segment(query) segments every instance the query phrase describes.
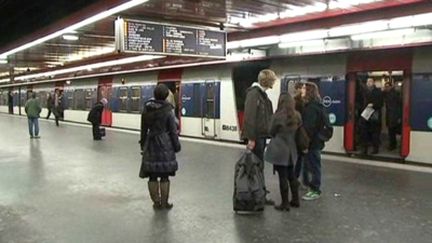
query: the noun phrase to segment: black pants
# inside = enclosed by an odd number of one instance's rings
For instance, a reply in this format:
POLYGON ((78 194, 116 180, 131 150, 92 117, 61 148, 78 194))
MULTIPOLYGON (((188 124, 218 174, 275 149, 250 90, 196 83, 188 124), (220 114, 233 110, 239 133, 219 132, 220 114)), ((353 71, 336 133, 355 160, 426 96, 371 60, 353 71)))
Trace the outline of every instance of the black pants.
POLYGON ((282 203, 287 203, 288 201, 288 195, 290 184, 288 183, 294 183, 294 180, 298 180, 295 177, 294 172, 294 168, 291 164, 291 166, 281 166, 275 165, 274 168, 277 172, 279 177, 279 187, 282 198, 282 203))
POLYGON ((362 121, 361 123, 362 135, 362 143, 364 148, 366 149, 371 142, 374 148, 374 149, 378 150, 380 145, 380 141, 381 125, 378 123, 370 122, 366 121, 362 121))
POLYGON ((13 114, 14 113, 13 109, 13 105, 9 105, 9 114, 13 114))
POLYGON ((50 107, 49 109, 48 107, 48 113, 46 119, 50 119, 49 118, 52 112, 50 107))
POLYGON ((96 123, 92 123, 92 129, 93 135, 93 139, 101 139, 100 126, 100 124, 96 123))
POLYGON ((397 143, 396 140, 396 136, 398 132, 398 127, 396 126, 394 127, 389 127, 388 130, 389 146, 389 147, 394 148, 395 148, 397 143))

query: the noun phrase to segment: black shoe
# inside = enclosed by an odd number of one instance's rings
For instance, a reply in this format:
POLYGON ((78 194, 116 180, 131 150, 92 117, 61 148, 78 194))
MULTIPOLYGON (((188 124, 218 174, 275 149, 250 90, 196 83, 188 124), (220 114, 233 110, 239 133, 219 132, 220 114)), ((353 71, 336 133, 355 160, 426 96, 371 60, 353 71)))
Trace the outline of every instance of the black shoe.
POLYGON ((94 138, 95 141, 100 140, 102 140, 102 138, 94 138))
POLYGON ((280 205, 274 207, 276 210, 281 211, 290 211, 290 209, 289 204, 285 203, 281 203, 280 205))

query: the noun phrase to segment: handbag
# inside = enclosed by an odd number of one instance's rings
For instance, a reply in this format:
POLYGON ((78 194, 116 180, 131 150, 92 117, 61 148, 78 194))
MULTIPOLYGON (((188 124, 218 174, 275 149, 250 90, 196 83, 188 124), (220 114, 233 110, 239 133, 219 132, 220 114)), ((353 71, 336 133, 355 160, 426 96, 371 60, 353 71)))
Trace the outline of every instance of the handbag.
POLYGON ((302 126, 300 126, 297 130, 296 132, 295 139, 298 151, 301 152, 306 150, 309 149, 310 141, 310 139, 304 127, 302 126))

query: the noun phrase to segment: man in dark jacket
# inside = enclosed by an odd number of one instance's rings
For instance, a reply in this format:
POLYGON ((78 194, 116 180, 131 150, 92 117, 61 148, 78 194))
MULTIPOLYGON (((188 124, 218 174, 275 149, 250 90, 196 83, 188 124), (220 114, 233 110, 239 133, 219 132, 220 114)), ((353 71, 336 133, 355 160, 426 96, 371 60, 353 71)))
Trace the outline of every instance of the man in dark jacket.
POLYGON ((9 91, 8 94, 8 104, 9 114, 13 114, 13 96, 11 91, 9 91))
MULTIPOLYGON (((266 90, 271 89, 277 79, 276 75, 272 70, 266 69, 260 72, 258 76, 258 83, 254 83, 247 91, 245 103, 242 137, 248 140, 247 148, 251 150, 257 157, 263 160, 263 157, 266 144, 266 139, 270 137, 269 130, 272 114, 273 116, 273 109, 272 104, 266 93, 266 90)), ((271 200, 266 200, 266 204, 273 204, 271 200)))
POLYGON ((363 110, 368 107, 374 109, 374 112, 367 121, 364 117, 360 117, 360 126, 362 133, 363 154, 367 155, 368 149, 369 141, 371 141, 373 146, 373 150, 372 154, 377 154, 379 151, 380 140, 381 128, 381 109, 383 105, 383 98, 381 90, 376 87, 372 78, 367 79, 366 87, 363 93, 363 110))
POLYGON ((52 112, 52 110, 54 103, 51 93, 48 93, 47 102, 47 107, 48 113, 46 119, 50 119, 49 118, 52 112))
POLYGON ((391 151, 396 148, 396 134, 400 132, 401 128, 402 110, 402 101, 399 93, 395 89, 391 82, 386 82, 385 85, 383 94, 386 108, 386 123, 388 130, 389 143, 388 150, 391 151))
POLYGON ((105 105, 108 103, 106 98, 104 98, 100 100, 102 101, 96 103, 89 113, 87 120, 92 123, 93 139, 96 140, 101 140, 101 135, 100 126, 102 118, 102 113, 105 105))

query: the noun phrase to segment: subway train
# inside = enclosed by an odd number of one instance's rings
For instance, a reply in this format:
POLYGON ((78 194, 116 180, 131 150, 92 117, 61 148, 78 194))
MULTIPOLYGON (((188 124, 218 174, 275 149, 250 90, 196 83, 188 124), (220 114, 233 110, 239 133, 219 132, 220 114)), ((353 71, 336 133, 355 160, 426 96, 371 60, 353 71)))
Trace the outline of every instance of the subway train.
MULTIPOLYGON (((56 83, 0 85, 0 112, 8 112, 8 92, 12 91, 14 113, 24 115, 23 106, 30 91, 37 93, 43 107, 46 107, 47 94, 57 89, 61 90, 63 98, 64 118, 67 121, 86 123, 88 111, 99 98, 106 97, 109 102, 103 114, 103 125, 128 129, 140 129, 140 115, 144 102, 152 97, 152 90, 158 82, 166 83, 174 94, 177 105, 176 113, 180 121, 180 132, 182 136, 236 142, 241 142, 241 133, 243 114, 243 106, 246 90, 255 80, 260 70, 270 68, 278 74, 280 80, 268 93, 275 109, 279 93, 284 92, 293 92, 294 83, 308 81, 317 83, 320 89, 323 104, 327 109, 334 131, 333 139, 326 143, 325 152, 354 155, 359 151, 358 138, 358 129, 359 109, 358 100, 360 88, 368 78, 373 78, 378 87, 382 87, 383 83, 390 80, 395 84, 402 97, 402 108, 403 112, 400 136, 398 136, 398 150, 391 152, 385 150, 387 130, 383 121, 382 134, 383 147, 378 157, 428 164, 432 163, 432 151, 429 146, 432 142, 432 48, 428 47, 363 51, 303 56, 277 57, 259 60, 221 63, 208 65, 125 74, 82 79, 73 79, 56 83)), ((47 115, 47 109, 43 108, 42 116, 47 115)))

